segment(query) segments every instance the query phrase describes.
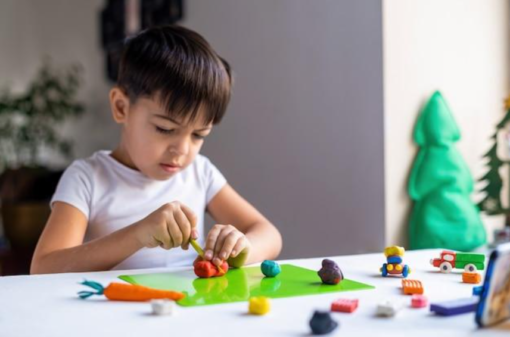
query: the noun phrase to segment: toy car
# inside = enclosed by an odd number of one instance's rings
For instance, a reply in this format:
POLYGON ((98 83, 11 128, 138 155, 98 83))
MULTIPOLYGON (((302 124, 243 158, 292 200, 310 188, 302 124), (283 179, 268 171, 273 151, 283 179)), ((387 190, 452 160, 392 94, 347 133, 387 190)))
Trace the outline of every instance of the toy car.
POLYGON ((384 253, 388 263, 384 263, 380 269, 381 274, 384 278, 389 275, 397 276, 401 276, 405 278, 409 275, 410 271, 409 266, 402 264, 403 260, 402 258, 405 251, 403 247, 395 246, 390 246, 385 249, 384 253))

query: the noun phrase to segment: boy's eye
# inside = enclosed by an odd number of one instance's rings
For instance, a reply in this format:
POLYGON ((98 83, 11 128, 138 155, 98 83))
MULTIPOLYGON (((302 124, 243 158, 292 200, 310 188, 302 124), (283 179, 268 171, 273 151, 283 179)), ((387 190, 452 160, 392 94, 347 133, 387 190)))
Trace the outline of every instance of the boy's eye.
MULTIPOLYGON (((175 129, 165 129, 158 126, 155 126, 156 131, 159 133, 167 135, 175 132, 175 129)), ((206 136, 207 135, 202 135, 194 132, 193 137, 198 140, 203 140, 206 136)))
POLYGON ((167 129, 161 128, 157 126, 155 127, 157 132, 164 134, 170 134, 175 131, 172 129, 167 129))

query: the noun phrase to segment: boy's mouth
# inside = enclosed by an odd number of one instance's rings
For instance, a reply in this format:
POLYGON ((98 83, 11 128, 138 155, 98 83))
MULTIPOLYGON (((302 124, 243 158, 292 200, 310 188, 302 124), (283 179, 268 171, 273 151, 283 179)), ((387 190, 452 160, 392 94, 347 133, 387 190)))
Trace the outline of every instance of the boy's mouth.
POLYGON ((169 173, 174 173, 178 171, 181 167, 181 166, 173 164, 167 164, 161 163, 160 165, 164 171, 168 172, 169 173))

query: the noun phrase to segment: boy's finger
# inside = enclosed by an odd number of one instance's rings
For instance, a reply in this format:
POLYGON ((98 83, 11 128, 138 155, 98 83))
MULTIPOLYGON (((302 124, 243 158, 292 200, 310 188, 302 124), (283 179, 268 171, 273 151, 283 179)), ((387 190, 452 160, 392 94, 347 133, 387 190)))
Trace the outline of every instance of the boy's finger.
POLYGON ((197 217, 194 212, 190 208, 183 204, 179 204, 181 209, 188 219, 192 230, 196 228, 197 224, 197 217))
POLYGON ((233 249, 236 245, 238 241, 240 241, 243 237, 244 236, 241 232, 237 231, 232 231, 226 238, 220 251, 219 256, 220 259, 225 260, 231 255, 233 249))
POLYGON ((178 210, 174 212, 174 217, 179 227, 182 234, 182 242, 181 247, 184 248, 185 244, 189 243, 190 236, 191 230, 190 223, 184 212, 178 210))
POLYGON ((173 214, 167 218, 167 229, 172 241, 172 247, 176 247, 181 245, 183 241, 183 236, 179 226, 178 225, 173 214))
POLYGON ((205 259, 207 260, 211 260, 213 256, 214 252, 213 252, 216 242, 217 239, 221 231, 221 227, 217 225, 215 225, 209 232, 206 240, 205 251, 205 259))
POLYGON ((231 252, 232 257, 235 257, 239 255, 239 253, 243 251, 247 246, 246 237, 244 236, 238 240, 232 250, 232 254, 231 252))
POLYGON ((157 242, 159 242, 160 247, 161 247, 167 250, 171 249, 173 245, 172 239, 168 232, 168 231, 165 227, 164 231, 161 231, 161 233, 157 233, 154 237, 157 242))
POLYGON ((225 226, 219 235, 216 241, 214 249, 214 256, 219 258, 223 260, 225 259, 224 257, 220 256, 220 254, 225 244, 225 242, 228 236, 233 232, 237 232, 234 227, 229 226, 225 226))

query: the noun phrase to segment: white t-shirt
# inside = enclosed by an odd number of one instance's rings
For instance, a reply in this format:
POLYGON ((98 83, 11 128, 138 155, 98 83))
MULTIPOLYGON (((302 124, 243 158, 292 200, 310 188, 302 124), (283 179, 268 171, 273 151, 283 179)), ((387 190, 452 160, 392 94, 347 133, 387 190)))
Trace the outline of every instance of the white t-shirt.
MULTIPOLYGON (((199 234, 199 243, 204 244, 204 218, 206 207, 219 190, 227 184, 225 178, 206 156, 198 155, 190 165, 166 181, 152 180, 140 172, 127 167, 110 156, 111 151, 98 151, 88 158, 74 161, 65 171, 51 200, 51 205, 57 201, 65 202, 79 209, 89 220, 84 242, 102 237, 136 222, 142 219, 166 203, 179 201, 191 208, 198 218, 197 227, 199 234)), ((187 252, 179 247, 168 250, 159 247, 142 249, 117 265, 114 269, 126 269, 186 266, 190 266, 197 253, 190 247, 187 252)))

